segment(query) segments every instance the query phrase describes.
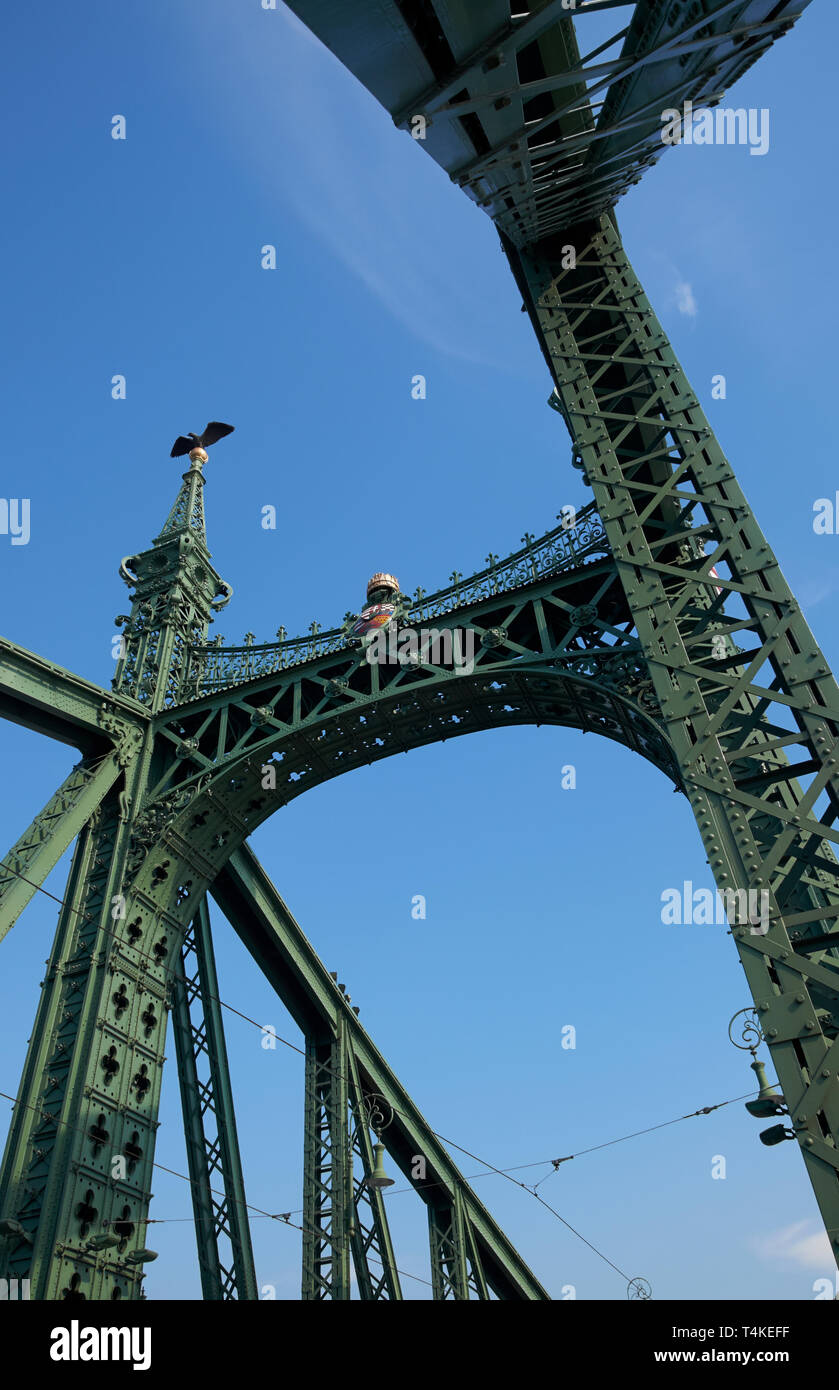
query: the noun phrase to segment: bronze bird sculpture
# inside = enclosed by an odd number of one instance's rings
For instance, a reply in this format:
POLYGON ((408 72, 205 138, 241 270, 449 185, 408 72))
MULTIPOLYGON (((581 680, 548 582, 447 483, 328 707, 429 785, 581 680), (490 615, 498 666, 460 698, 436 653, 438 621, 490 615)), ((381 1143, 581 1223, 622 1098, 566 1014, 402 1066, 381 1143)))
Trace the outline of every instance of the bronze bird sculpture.
POLYGON ((184 436, 178 436, 172 448, 170 457, 174 458, 189 454, 194 448, 201 448, 206 449, 219 440, 233 432, 234 427, 228 424, 210 421, 200 436, 194 433, 184 436))

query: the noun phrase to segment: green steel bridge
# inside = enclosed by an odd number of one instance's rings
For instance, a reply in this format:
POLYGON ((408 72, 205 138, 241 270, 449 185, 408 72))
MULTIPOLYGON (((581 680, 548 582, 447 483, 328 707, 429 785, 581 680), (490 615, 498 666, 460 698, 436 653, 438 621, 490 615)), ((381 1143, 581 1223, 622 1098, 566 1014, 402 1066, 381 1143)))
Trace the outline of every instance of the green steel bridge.
POLYGON ((659 767, 690 803, 719 891, 765 894, 769 930, 735 916, 730 929, 782 1093, 763 1088, 754 1113, 784 1117, 773 1136, 797 1142, 835 1254, 839 1255, 839 948, 839 690, 629 261, 616 223, 615 202, 663 154, 662 112, 710 106, 801 17, 807 0, 429 0, 294 0, 290 7, 494 221, 548 367, 552 405, 566 426, 591 504, 470 578, 454 572, 445 591, 395 596, 397 626, 471 635, 476 658, 462 669, 427 650, 403 664, 372 663, 344 625, 273 643, 228 647, 208 641, 209 621, 233 591, 212 565, 205 532, 203 451, 195 449, 161 534, 119 566, 132 595, 111 690, 0 639, 0 714, 78 750, 80 761, 0 864, 0 938, 9 930, 69 845, 76 845, 0 1174, 0 1277, 28 1281, 35 1299, 111 1300, 140 1298, 165 1037, 172 1013, 203 1295, 210 1300, 258 1298, 207 902, 215 899, 306 1038, 302 1297, 349 1299, 353 1270, 362 1299, 401 1299, 400 1278, 380 1182, 382 1149, 427 1206, 434 1298, 544 1299, 548 1296, 464 1178, 370 1038, 337 980, 326 970, 246 842, 261 822, 309 787, 391 754, 478 730, 535 722, 592 730, 632 748, 659 767), (616 10, 614 36, 581 52, 589 16, 616 10))

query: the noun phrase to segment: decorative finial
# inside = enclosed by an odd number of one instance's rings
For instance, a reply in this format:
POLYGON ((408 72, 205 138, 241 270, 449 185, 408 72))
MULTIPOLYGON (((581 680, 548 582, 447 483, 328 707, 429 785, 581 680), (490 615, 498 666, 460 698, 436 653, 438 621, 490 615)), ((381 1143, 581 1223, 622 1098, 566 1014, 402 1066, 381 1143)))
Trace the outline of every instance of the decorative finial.
POLYGON ((206 463, 208 458, 206 451, 211 445, 233 432, 234 426, 220 422, 209 422, 200 436, 192 432, 187 436, 178 436, 172 448, 170 457, 174 458, 183 456, 188 454, 193 467, 199 467, 206 463))
POLYGON ((368 583, 367 590, 368 597, 378 589, 389 590, 395 593, 399 592, 399 583, 395 576, 389 573, 383 572, 378 572, 371 577, 368 583))

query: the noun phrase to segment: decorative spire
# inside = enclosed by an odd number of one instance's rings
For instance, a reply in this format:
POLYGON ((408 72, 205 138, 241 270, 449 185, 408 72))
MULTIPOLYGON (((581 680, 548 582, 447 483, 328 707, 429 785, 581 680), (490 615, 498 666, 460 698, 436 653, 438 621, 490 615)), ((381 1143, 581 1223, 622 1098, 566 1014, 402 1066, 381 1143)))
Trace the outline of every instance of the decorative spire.
POLYGON ((206 536, 203 497, 203 466, 208 460, 206 449, 219 440, 233 432, 234 427, 222 422, 210 421, 200 436, 192 433, 186 436, 178 436, 169 455, 174 458, 189 454, 190 466, 188 472, 182 475, 183 484, 163 529, 153 543, 155 547, 185 532, 201 542, 206 550, 206 536))
POLYGON ((182 475, 182 485, 162 531, 152 544, 158 546, 186 531, 202 543, 205 549, 207 545, 203 496, 204 483, 203 466, 208 460, 207 452, 199 446, 189 451, 190 469, 182 475))
MULTIPOLYGON (((191 665, 191 648, 207 642, 212 615, 228 603, 233 590, 215 571, 207 547, 203 495, 204 484, 203 467, 208 457, 202 441, 193 437, 176 441, 174 456, 189 452, 190 465, 164 527, 149 549, 124 559, 120 567, 121 578, 133 589, 131 615, 120 615, 119 625, 124 628, 113 688, 147 703, 154 711, 188 694, 198 677, 191 665)), ((212 430, 230 432, 233 427, 210 424, 208 431, 212 430)))

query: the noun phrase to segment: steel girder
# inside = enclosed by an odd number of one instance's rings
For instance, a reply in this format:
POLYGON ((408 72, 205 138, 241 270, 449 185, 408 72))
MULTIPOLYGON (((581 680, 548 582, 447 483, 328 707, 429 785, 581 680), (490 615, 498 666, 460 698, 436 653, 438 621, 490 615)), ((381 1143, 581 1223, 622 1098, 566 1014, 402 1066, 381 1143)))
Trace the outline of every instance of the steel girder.
POLYGON ((143 1244, 165 1026, 166 990, 161 970, 120 958, 112 912, 119 895, 130 835, 116 795, 111 792, 78 839, 9 1134, 0 1179, 3 1216, 17 1222, 21 1233, 0 1240, 0 1261, 4 1274, 30 1278, 33 1297, 41 1299, 121 1298, 139 1296, 141 1270, 124 1262, 126 1252, 143 1244), (121 1239, 116 1250, 96 1251, 89 1238, 114 1229, 121 1239))
MULTIPOLYGON (((155 724, 158 737, 150 817, 168 818, 179 836, 209 846, 220 833, 228 845, 250 833, 267 816, 305 790, 347 770, 414 747, 480 729, 526 723, 551 723, 601 732, 636 749, 678 781, 675 763, 658 721, 658 706, 612 559, 584 564, 457 607, 456 603, 433 619, 433 631, 454 642, 453 632, 474 645, 474 669, 433 660, 369 662, 363 652, 346 645, 329 655, 226 687, 162 713, 155 724)), ((420 617, 414 630, 425 630, 420 617)))
POLYGON ((385 1300, 394 1301, 403 1298, 382 1192, 374 1183, 375 1157, 370 1127, 376 1124, 380 1115, 377 1096, 364 1086, 358 1061, 342 1017, 341 1030, 348 1043, 346 1047, 347 1074, 350 1111, 350 1163, 353 1187, 353 1205, 350 1234, 352 1255, 361 1298, 367 1301, 385 1300))
POLYGON ((104 755, 112 744, 131 740, 135 731, 142 731, 149 723, 149 712, 137 700, 103 688, 0 637, 0 717, 73 746, 91 758, 104 755))
POLYGON ((719 890, 765 894, 770 926, 764 935, 740 918, 733 934, 833 1250, 839 1253, 839 869, 832 846, 839 842, 839 690, 633 271, 610 218, 562 234, 577 249, 575 268, 563 268, 561 247, 551 240, 524 251, 507 248, 554 377, 560 404, 602 517, 660 707, 660 726, 672 745, 719 890))
POLYGON ((326 0, 287 0, 290 8, 389 111, 398 127, 416 132, 417 117, 427 122, 419 137, 425 149, 494 221, 502 233, 519 246, 609 209, 663 153, 662 112, 692 100, 696 106, 716 104, 724 93, 798 18, 810 0, 637 0, 629 23, 617 14, 614 37, 588 52, 585 26, 590 15, 627 7, 625 0, 545 0, 512 19, 507 0, 422 0, 359 0, 347 10, 326 0), (580 56, 578 34, 587 52, 580 56))
POLYGON ((80 749, 85 754, 0 863, 0 940, 10 929, 29 900, 88 821, 140 749, 150 721, 148 711, 137 701, 104 689, 0 637, 0 717, 80 749))
POLYGON ((375 1171, 369 1129, 374 1098, 362 1086, 358 1064, 343 1016, 339 1013, 328 1033, 307 1037, 304 1124, 303 1251, 302 1297, 304 1301, 347 1300, 351 1297, 350 1259, 362 1300, 400 1300, 402 1296, 382 1193, 370 1184, 375 1171))
POLYGON ((304 1139, 303 1234, 303 1265, 302 1296, 304 1300, 348 1300, 350 1296, 350 1239, 352 1184, 348 1131, 347 1063, 340 1037, 319 1042, 309 1037, 306 1044, 304 1139))
MULTIPOLYGON (((491 141, 450 170, 513 202, 505 244, 557 386, 557 401, 596 501, 609 544, 585 563, 537 570, 521 583, 471 588, 433 611, 434 627, 473 632, 480 644, 474 670, 464 674, 439 663, 372 667, 341 640, 305 659, 203 693, 208 617, 230 594, 209 563, 194 467, 164 532, 123 576, 139 588, 118 681, 150 706, 106 693, 6 642, 0 649, 0 713, 101 757, 123 750, 124 779, 113 781, 79 838, 4 1160, 2 1215, 20 1223, 0 1248, 2 1272, 30 1279, 36 1298, 138 1297, 168 1005, 185 936, 211 885, 238 902, 239 929, 270 977, 292 954, 286 920, 240 849, 249 833, 279 806, 313 785, 377 758, 480 728, 540 721, 596 730, 650 757, 689 797, 720 889, 766 892, 772 911, 765 936, 738 918, 732 930, 833 1248, 839 1241, 839 978, 836 831, 839 711, 836 687, 631 268, 610 218, 566 230, 570 215, 611 203, 619 190, 607 163, 628 169, 649 147, 662 102, 707 96, 705 58, 730 58, 734 76, 771 36, 764 24, 795 16, 803 4, 775 7, 707 2, 701 14, 677 3, 666 14, 679 31, 657 49, 662 6, 639 6, 623 51, 631 66, 594 75, 613 82, 589 149, 588 201, 561 187, 561 162, 590 118, 560 104, 580 96, 568 27, 537 39, 542 71, 521 101, 553 101, 534 126, 501 134, 530 165, 521 197, 509 151, 491 141), (694 85, 646 88, 648 78, 677 56, 694 85), (556 224, 579 250, 575 267, 564 269, 558 240, 531 238, 556 224), (118 1249, 102 1251, 92 1238, 104 1230, 118 1235, 118 1249)), ((317 977, 303 951, 303 975, 283 973, 281 994, 307 1012, 307 1284, 310 1293, 346 1297, 350 1257, 367 1297, 399 1296, 384 1214, 353 1179, 353 1149, 365 1178, 373 1160, 364 1116, 377 1095, 394 1111, 385 1146, 406 1176, 417 1154, 429 1159, 437 1193, 428 1210, 435 1296, 542 1297, 543 1292, 468 1190, 347 1009, 332 998, 325 1029, 317 977)), ((471 110, 446 116, 445 80, 437 73, 438 127, 464 133, 501 98, 475 75, 471 110)), ((498 68, 490 32, 478 42, 483 78, 498 68)), ((27 852, 47 862, 37 822, 27 852)), ((454 67, 470 61, 463 43, 454 67)))
POLYGON ((438 1301, 478 1299, 486 1301, 490 1298, 473 1226, 458 1188, 451 1203, 444 1205, 429 1204, 429 1231, 434 1297, 438 1301))
MULTIPOLYGON (((377 664, 337 639, 334 649, 158 711, 143 746, 80 839, 4 1163, 4 1213, 21 1223, 22 1237, 5 1242, 5 1267, 13 1277, 31 1277, 37 1297, 137 1296, 141 1275, 121 1257, 143 1248, 168 996, 184 936, 211 884, 225 897, 245 838, 274 810, 313 785, 377 758, 478 729, 535 721, 594 730, 640 751, 688 792, 721 888, 764 887, 772 894, 772 928, 765 938, 735 926, 738 944, 829 1231, 835 1234, 836 1153, 836 890, 833 767, 837 703, 829 675, 623 253, 610 220, 581 232, 576 270, 564 271, 547 244, 537 254, 509 252, 557 382, 557 399, 609 537, 555 563, 527 541, 531 580, 514 566, 499 586, 494 560, 476 583, 457 576, 445 600, 429 604, 435 629, 475 635, 475 668, 459 671, 443 661, 377 664), (98 1254, 88 1236, 106 1222, 121 1233, 118 1255, 98 1254), (127 1176, 115 1181, 106 1171, 111 1139, 129 1159, 127 1176)), ((516 1254, 483 1228, 476 1206, 458 1214, 454 1174, 429 1220, 438 1294, 508 1290, 503 1296, 542 1296, 516 1268, 516 1254)), ((344 1213, 351 1134, 342 1098, 326 1095, 311 1056, 306 1130, 322 1147, 306 1161, 313 1175, 332 1135, 341 1137, 328 1162, 344 1174, 337 1189, 344 1213)), ((404 1116, 411 1103, 351 1032, 362 1082, 404 1116)), ((404 1135, 396 1119, 387 1134, 387 1148, 404 1172, 433 1140, 421 1117, 404 1135)), ((310 998, 301 1023, 312 1048, 337 1045, 310 998)), ((270 977, 276 958, 249 930, 245 938, 270 977)), ((286 1002, 309 993, 281 979, 286 1002)), ((333 1295, 346 1287, 342 1265, 330 1278, 333 1295)), ((350 1255, 358 1258, 360 1222, 350 1233, 350 1255)), ((420 600, 408 616, 421 623, 427 611, 420 600)), ((440 1174, 448 1160, 442 1148, 432 1154, 440 1174)), ((181 648, 178 678, 192 680, 181 648)), ((154 691, 173 688, 161 669, 154 691)))
POLYGON ((242 1169, 207 900, 202 901, 185 937, 172 993, 172 1017, 191 1185, 199 1268, 204 1300, 256 1300, 258 1295, 242 1169))
MULTIPOLYGON (((458 626, 482 639, 473 674, 457 674, 446 665, 377 666, 349 648, 164 712, 151 721, 156 734, 128 770, 127 790, 108 809, 102 828, 84 835, 30 1050, 3 1172, 4 1214, 21 1223, 23 1236, 4 1243, 10 1273, 30 1276, 36 1296, 138 1297, 141 1275, 122 1257, 142 1251, 165 1038, 165 1011, 184 936, 206 892, 250 832, 280 805, 315 782, 396 751, 480 728, 541 721, 591 729, 627 743, 675 776, 673 754, 656 728, 655 705, 612 560, 594 559, 436 616, 436 628, 458 626), (116 1255, 98 1254, 88 1243, 106 1222, 129 1234, 116 1255), (114 1180, 107 1172, 110 1139, 137 1154, 125 1178, 114 1180), (73 1083, 47 1108, 45 1101, 71 1064, 73 1083), (81 1007, 72 1008, 71 992, 81 992, 81 1007), (267 789, 265 768, 278 775, 267 789)), ((436 1228, 445 1231, 460 1178, 401 1088, 372 1055, 363 1063, 361 1080, 412 1120, 406 1131, 395 1120, 387 1132, 387 1149, 406 1173, 417 1155, 430 1157, 442 1184, 436 1228)), ((467 1217, 477 1235, 485 1283, 503 1297, 543 1297, 543 1291, 472 1198, 467 1217)), ((370 1227, 360 1214, 353 1237, 354 1252, 370 1227)), ((438 1242, 443 1283, 449 1255, 438 1242)))
POLYGON ((0 941, 4 937, 31 898, 57 863, 61 856, 81 831, 122 772, 118 753, 112 753, 96 761, 83 761, 77 764, 32 823, 0 863, 0 941))
MULTIPOLYGON (((304 1298, 347 1297, 349 1260, 352 1254, 362 1297, 399 1298, 399 1285, 381 1195, 367 1182, 373 1170, 371 1130, 428 1207, 432 1230, 450 1231, 457 1211, 461 1213, 451 1241, 461 1232, 458 1248, 469 1264, 472 1289, 488 1287, 502 1299, 543 1299, 548 1296, 470 1187, 374 1044, 336 982, 327 971, 252 852, 245 846, 232 854, 212 886, 211 893, 307 1038, 304 1215, 305 1232, 304 1298), (353 1148, 359 1161, 353 1176, 353 1148)), ((453 1296, 447 1271, 452 1249, 441 1239, 432 1249, 435 1296, 453 1296)), ((457 1297, 470 1297, 467 1285, 461 1283, 457 1297)))

